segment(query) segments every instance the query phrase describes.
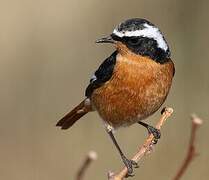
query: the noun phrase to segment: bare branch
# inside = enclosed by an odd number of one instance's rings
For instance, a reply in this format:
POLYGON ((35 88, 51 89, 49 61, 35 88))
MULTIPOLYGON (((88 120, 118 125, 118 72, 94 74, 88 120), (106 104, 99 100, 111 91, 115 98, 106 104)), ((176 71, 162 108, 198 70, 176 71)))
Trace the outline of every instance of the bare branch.
POLYGON ((82 165, 81 166, 78 171, 75 179, 78 180, 82 180, 85 174, 87 169, 90 165, 91 163, 97 159, 97 153, 94 151, 90 151, 87 156, 85 160, 84 160, 82 165))
MULTIPOLYGON (((154 145, 154 137, 151 133, 147 138, 144 143, 139 149, 137 153, 136 153, 132 159, 133 160, 137 162, 144 156, 149 153, 150 153, 154 145)), ((157 129, 161 129, 161 127, 164 123, 168 117, 170 117, 173 112, 173 109, 171 108, 164 108, 162 112, 160 113, 162 114, 161 117, 158 122, 156 126, 157 129)), ((127 172, 127 168, 125 166, 121 171, 115 174, 113 172, 109 172, 108 175, 108 180, 121 180, 126 176, 127 172)))
POLYGON ((196 133, 199 126, 202 125, 202 120, 195 115, 193 115, 191 116, 192 122, 192 128, 191 133, 190 140, 188 148, 187 154, 184 161, 179 170, 174 178, 174 180, 178 180, 182 177, 189 165, 197 154, 195 146, 196 133))

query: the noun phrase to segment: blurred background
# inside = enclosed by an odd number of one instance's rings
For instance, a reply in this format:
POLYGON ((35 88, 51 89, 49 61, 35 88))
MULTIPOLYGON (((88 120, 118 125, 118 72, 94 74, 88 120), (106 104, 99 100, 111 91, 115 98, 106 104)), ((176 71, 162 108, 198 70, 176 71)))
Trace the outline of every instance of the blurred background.
MULTIPOLYGON (((90 113, 72 128, 66 131, 62 131, 55 127, 56 122, 69 110, 83 99, 85 89, 92 74, 99 65, 113 50, 112 45, 98 45, 94 43, 96 39, 112 32, 113 28, 120 22, 128 18, 137 17, 146 18, 158 26, 163 32, 170 46, 172 53, 172 57, 176 67, 176 73, 171 91, 164 105, 173 107, 175 112, 163 128, 162 137, 154 153, 141 161, 140 168, 135 171, 136 176, 131 179, 146 179, 165 180, 172 179, 180 165, 186 153, 191 127, 190 114, 195 112, 204 120, 204 124, 198 132, 197 141, 197 147, 200 155, 193 162, 184 176, 185 180, 209 179, 209 145, 208 140, 209 134, 208 125, 209 109, 209 49, 209 28, 208 13, 209 1, 203 0, 140 0, 125 1, 117 0, 113 1, 83 0, 30 0, 8 1, 1 0, 0 5, 0 95, 0 179, 9 180, 68 180, 72 179, 86 154, 90 149, 98 152, 98 160, 91 166, 86 175, 86 179, 99 180, 107 180, 107 171, 120 169, 123 165, 115 148, 105 131, 97 113, 90 113)), ((116 135, 121 146, 128 157, 132 156, 138 145, 142 144, 147 134, 145 129, 137 125, 133 125, 129 128, 118 130, 116 135)), ((154 125, 159 117, 159 110, 155 115, 149 118, 149 122, 154 125)))

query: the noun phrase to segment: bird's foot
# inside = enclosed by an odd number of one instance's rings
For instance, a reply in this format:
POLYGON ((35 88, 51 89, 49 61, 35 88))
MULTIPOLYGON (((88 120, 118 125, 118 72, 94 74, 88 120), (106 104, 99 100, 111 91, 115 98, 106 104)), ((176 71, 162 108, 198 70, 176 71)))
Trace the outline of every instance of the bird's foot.
POLYGON ((161 134, 160 130, 155 128, 151 126, 148 126, 147 128, 148 132, 154 136, 154 144, 156 144, 157 143, 161 136, 161 134))
POLYGON ((126 166, 128 171, 126 177, 126 178, 131 177, 135 176, 134 175, 133 172, 133 168, 138 168, 139 167, 137 163, 138 162, 136 162, 132 160, 127 159, 124 155, 123 160, 123 161, 125 165, 126 166))
POLYGON ((143 126, 147 129, 149 134, 152 134, 154 137, 153 143, 156 144, 159 139, 160 139, 161 135, 160 130, 155 128, 154 127, 147 124, 141 121, 140 121, 137 123, 143 126))

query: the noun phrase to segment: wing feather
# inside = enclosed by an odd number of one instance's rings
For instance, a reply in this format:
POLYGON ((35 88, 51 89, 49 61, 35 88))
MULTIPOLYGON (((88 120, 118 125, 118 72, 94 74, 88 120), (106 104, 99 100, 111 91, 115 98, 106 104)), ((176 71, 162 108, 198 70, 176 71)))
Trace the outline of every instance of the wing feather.
POLYGON ((90 83, 87 87, 85 92, 85 96, 88 97, 90 97, 94 90, 100 87, 111 78, 113 73, 116 62, 117 51, 116 51, 102 63, 94 74, 90 81, 90 83))

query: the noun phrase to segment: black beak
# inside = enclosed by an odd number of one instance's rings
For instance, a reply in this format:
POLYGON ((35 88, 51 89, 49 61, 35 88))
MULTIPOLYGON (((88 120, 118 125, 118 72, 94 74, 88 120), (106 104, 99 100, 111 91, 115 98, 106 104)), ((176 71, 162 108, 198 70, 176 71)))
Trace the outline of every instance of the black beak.
POLYGON ((97 40, 96 39, 96 43, 115 43, 115 41, 112 37, 111 35, 97 40))

